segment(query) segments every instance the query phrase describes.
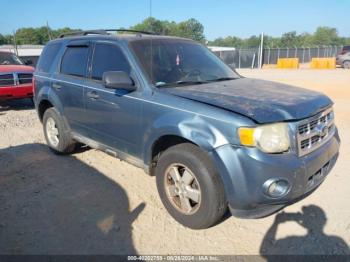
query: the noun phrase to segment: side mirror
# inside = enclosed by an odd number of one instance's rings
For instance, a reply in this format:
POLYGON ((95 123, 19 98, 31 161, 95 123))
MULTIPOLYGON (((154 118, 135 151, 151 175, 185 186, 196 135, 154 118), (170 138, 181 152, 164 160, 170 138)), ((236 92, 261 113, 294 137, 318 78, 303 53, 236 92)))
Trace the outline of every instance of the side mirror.
POLYGON ((33 64, 32 60, 28 59, 27 59, 24 61, 25 65, 32 65, 33 64))
POLYGON ((127 90, 131 92, 136 90, 136 87, 133 81, 127 73, 122 71, 107 71, 109 72, 104 72, 102 78, 104 84, 107 88, 118 89, 123 89, 127 90))

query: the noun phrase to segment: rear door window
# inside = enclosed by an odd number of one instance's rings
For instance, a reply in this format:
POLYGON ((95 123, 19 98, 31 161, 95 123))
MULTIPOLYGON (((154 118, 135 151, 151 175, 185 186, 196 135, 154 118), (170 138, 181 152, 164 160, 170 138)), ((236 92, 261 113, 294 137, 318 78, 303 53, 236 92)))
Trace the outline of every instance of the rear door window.
POLYGON ((62 59, 61 66, 61 70, 60 70, 62 74, 70 75, 80 77, 86 77, 88 58, 89 54, 89 50, 88 46, 68 46, 68 47, 62 59))
POLYGON ((97 43, 95 47, 92 63, 92 72, 91 77, 95 80, 102 80, 103 73, 109 71, 123 71, 130 74, 130 66, 126 58, 119 47, 113 44, 97 43))

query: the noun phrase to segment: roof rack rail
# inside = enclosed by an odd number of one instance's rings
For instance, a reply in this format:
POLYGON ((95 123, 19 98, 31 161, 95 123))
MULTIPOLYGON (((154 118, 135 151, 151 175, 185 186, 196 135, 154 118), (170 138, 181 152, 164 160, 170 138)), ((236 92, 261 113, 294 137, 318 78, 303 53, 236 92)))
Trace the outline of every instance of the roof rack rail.
POLYGON ((63 38, 69 36, 77 36, 96 35, 110 35, 109 32, 127 32, 143 34, 150 35, 156 35, 156 33, 152 32, 142 31, 138 30, 126 29, 100 29, 98 30, 90 30, 78 31, 66 33, 60 35, 59 38, 63 38))

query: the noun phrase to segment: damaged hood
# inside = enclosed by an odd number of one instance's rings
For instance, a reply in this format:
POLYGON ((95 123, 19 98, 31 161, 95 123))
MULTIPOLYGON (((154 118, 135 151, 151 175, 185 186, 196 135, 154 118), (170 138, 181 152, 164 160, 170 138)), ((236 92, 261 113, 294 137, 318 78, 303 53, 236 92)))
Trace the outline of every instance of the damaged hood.
POLYGON ((319 112, 332 104, 332 101, 326 96, 321 93, 305 89, 269 81, 245 78, 240 79, 196 85, 167 88, 160 89, 161 92, 165 92, 177 96, 204 103, 231 111, 249 117, 259 123, 265 123, 301 119, 306 118, 319 112))

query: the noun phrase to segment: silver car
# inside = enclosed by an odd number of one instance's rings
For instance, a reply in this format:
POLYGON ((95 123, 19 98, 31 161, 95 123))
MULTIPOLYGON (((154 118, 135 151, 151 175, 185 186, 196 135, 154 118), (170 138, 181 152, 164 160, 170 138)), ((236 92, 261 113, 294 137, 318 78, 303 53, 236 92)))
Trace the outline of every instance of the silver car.
POLYGON ((350 46, 344 46, 342 52, 337 56, 336 60, 336 64, 342 66, 343 68, 350 69, 350 46))

